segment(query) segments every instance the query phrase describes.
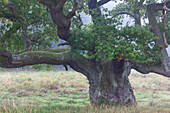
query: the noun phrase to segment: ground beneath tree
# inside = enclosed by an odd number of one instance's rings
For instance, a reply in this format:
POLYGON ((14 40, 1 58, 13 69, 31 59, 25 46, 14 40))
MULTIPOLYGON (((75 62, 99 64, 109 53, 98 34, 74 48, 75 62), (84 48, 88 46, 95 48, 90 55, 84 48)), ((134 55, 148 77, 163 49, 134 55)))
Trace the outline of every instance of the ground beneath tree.
POLYGON ((26 111, 38 112, 44 112, 47 110, 51 110, 54 112, 67 112, 65 111, 71 112, 75 111, 80 112, 91 112, 99 112, 114 111, 123 111, 125 110, 131 112, 170 112, 170 108, 168 108, 170 105, 170 79, 159 75, 153 74, 144 75, 137 72, 133 70, 129 78, 133 88, 138 103, 138 107, 133 109, 128 107, 108 107, 104 109, 102 108, 95 108, 91 107, 89 99, 88 90, 89 85, 87 80, 82 74, 72 71, 64 72, 66 71, 31 71, 33 72, 27 71, 0 71, 0 106, 1 104, 0 112, 15 112, 13 111, 22 112, 26 111))

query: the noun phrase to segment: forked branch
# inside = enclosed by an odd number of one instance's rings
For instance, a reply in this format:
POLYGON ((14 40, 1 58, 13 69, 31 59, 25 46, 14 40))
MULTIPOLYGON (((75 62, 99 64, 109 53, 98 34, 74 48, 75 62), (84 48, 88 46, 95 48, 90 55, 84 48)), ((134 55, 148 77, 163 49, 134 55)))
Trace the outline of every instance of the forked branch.
POLYGON ((74 5, 72 11, 68 13, 67 18, 69 18, 69 19, 73 17, 73 15, 74 17, 76 13, 75 13, 78 7, 78 1, 76 0, 74 0, 74 5))

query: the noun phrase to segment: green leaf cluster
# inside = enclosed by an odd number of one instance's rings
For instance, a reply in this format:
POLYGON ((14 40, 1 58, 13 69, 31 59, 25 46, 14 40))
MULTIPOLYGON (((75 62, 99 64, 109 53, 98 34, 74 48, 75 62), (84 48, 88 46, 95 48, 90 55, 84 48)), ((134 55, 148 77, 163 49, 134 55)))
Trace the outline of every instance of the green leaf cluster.
POLYGON ((33 48, 34 50, 47 48, 51 47, 51 43, 49 42, 53 41, 57 42, 58 41, 57 34, 57 27, 53 22, 51 18, 50 14, 46 9, 47 7, 37 2, 37 0, 10 0, 7 4, 6 1, 4 1, 0 2, 0 7, 7 5, 9 3, 14 5, 17 11, 18 18, 14 20, 15 19, 12 20, 5 17, 6 16, 4 12, 5 11, 10 13, 8 14, 12 14, 12 11, 8 8, 0 8, 0 13, 3 13, 2 15, 0 14, 0 18, 1 20, 0 25, 1 23, 0 32, 0 37, 4 37, 0 40, 4 42, 0 44, 3 45, 5 45, 6 49, 7 49, 14 52, 18 51, 22 51, 28 48, 28 45, 33 45, 33 48), (18 26, 20 28, 17 30, 10 31, 11 28, 17 29, 18 26), (10 36, 8 35, 9 33, 10 35, 10 36))
POLYGON ((127 61, 131 61, 139 63, 150 64, 154 64, 159 62, 161 58, 161 54, 158 52, 158 48, 156 46, 155 42, 158 38, 159 37, 155 37, 153 33, 149 31, 150 27, 148 26, 127 26, 120 28, 116 26, 120 25, 119 21, 108 18, 98 24, 90 24, 85 26, 80 29, 72 29, 71 34, 71 38, 70 40, 72 48, 73 49, 83 53, 86 57, 102 61, 105 61, 109 59, 117 59, 123 55, 123 59, 127 61))

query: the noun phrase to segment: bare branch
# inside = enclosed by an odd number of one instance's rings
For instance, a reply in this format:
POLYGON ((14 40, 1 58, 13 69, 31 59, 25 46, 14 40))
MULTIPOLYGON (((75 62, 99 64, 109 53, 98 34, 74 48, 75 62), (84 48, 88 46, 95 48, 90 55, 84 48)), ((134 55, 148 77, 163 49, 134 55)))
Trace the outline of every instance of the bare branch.
POLYGON ((170 11, 170 9, 168 7, 164 6, 163 9, 167 10, 165 11, 170 11))
POLYGON ((119 13, 118 13, 111 17, 113 18, 119 15, 126 14, 134 18, 135 19, 137 18, 133 15, 127 12, 121 12, 119 13))
MULTIPOLYGON (((164 3, 154 3, 156 4, 151 4, 148 6, 153 6, 155 11, 158 11, 163 9, 164 3)), ((166 3, 166 7, 169 8, 170 8, 170 1, 169 1, 166 3)))

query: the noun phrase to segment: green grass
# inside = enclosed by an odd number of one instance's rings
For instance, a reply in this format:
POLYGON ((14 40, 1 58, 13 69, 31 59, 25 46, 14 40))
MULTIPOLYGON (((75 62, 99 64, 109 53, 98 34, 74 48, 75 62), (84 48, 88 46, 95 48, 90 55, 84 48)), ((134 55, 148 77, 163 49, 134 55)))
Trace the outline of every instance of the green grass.
POLYGON ((92 107, 90 104, 88 92, 88 87, 89 87, 87 79, 81 74, 76 72, 70 71, 67 72, 63 71, 43 71, 35 72, 37 71, 31 72, 27 71, 7 72, 5 71, 0 73, 0 112, 11 112, 9 113, 18 112, 22 113, 25 112, 35 112, 39 113, 52 112, 58 113, 69 112, 75 113, 73 112, 92 112, 96 113, 105 112, 120 112, 122 113, 127 112, 131 113, 142 112, 170 112, 170 79, 165 77, 160 76, 155 74, 143 75, 134 71, 133 71, 129 78, 133 88, 136 97, 138 102, 138 107, 134 108, 135 107, 116 106, 108 107, 110 106, 100 107, 92 107))

